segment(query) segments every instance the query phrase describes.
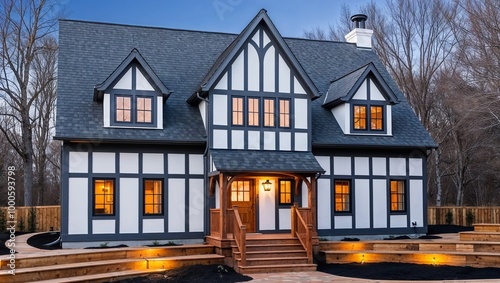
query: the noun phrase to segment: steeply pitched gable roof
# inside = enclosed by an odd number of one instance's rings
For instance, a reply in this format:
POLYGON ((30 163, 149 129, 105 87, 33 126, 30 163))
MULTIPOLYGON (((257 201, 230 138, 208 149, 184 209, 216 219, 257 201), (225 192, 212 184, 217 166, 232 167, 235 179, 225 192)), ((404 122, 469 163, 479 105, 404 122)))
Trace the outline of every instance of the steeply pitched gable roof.
MULTIPOLYGON (((293 66, 297 71, 300 77, 304 80, 305 86, 313 96, 314 99, 320 96, 317 88, 303 69, 299 62, 284 40, 275 26, 267 14, 266 10, 262 9, 235 39, 224 51, 219 57, 207 74, 196 91, 202 93, 207 92, 216 82, 221 76, 226 68, 232 61, 245 43, 257 27, 262 23, 270 30, 270 36, 274 38, 284 52, 286 57, 290 60, 293 66)), ((195 92, 188 100, 189 104, 197 101, 197 95, 195 92)))
POLYGON ((94 101, 102 100, 103 95, 105 90, 109 88, 112 83, 121 75, 132 62, 136 61, 145 71, 147 76, 153 81, 156 86, 167 99, 172 91, 167 88, 152 69, 136 48, 134 48, 130 53, 118 66, 108 77, 105 81, 98 85, 94 86, 94 101))
POLYGON ((340 78, 333 81, 330 85, 324 99, 323 106, 327 108, 331 108, 340 103, 349 101, 355 94, 366 78, 370 75, 374 77, 382 89, 383 95, 387 97, 388 101, 393 104, 398 103, 398 99, 386 83, 372 62, 371 62, 366 65, 340 78))

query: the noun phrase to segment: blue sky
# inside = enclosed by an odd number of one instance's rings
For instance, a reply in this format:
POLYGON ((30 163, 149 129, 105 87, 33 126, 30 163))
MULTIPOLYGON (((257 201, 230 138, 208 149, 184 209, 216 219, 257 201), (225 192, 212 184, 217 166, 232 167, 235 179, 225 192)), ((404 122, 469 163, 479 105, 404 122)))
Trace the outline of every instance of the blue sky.
POLYGON ((360 6, 368 2, 369 0, 239 0, 64 0, 63 2, 66 18, 91 21, 185 29, 235 33, 239 33, 262 8, 266 9, 269 15, 283 36, 292 37, 301 37, 304 31, 318 26, 327 28, 329 24, 337 23, 340 13, 340 8, 343 3, 347 4, 353 13, 357 13, 360 6))

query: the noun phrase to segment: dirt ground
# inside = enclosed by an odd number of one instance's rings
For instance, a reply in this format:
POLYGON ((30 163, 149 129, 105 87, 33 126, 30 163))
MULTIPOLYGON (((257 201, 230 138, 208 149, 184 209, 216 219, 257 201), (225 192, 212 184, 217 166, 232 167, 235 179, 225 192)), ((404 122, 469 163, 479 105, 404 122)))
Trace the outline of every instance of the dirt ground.
MULTIPOLYGON (((341 264, 332 264, 318 263, 318 271, 330 274, 347 277, 372 279, 377 280, 454 280, 477 279, 500 279, 500 268, 481 268, 423 265, 399 263, 341 264)), ((156 274, 120 281, 125 283, 176 282, 184 282, 203 283, 208 282, 241 282, 250 281, 252 278, 235 272, 232 268, 222 265, 196 265, 173 270, 170 270, 160 274, 156 274)), ((58 233, 46 233, 31 237, 27 243, 38 248, 53 249, 59 247, 45 247, 44 244, 54 241, 59 236, 58 233)), ((453 233, 470 229, 462 227, 443 225, 443 227, 429 227, 429 234, 452 232, 453 233)), ((9 250, 4 247, 4 241, 8 239, 6 233, 0 233, 0 254, 8 254, 9 250)))

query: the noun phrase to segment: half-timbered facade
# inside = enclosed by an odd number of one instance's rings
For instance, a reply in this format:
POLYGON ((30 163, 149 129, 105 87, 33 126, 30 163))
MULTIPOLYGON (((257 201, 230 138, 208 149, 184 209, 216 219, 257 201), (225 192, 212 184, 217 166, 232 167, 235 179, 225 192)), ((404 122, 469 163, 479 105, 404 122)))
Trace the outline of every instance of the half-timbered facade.
POLYGON ((336 238, 348 236, 367 237, 426 233, 426 158, 428 149, 436 146, 371 48, 371 31, 357 26, 347 38, 349 43, 287 38, 282 37, 263 9, 239 35, 63 20, 60 24, 59 81, 56 138, 63 141, 61 202, 62 206, 61 232, 63 247, 89 246, 104 242, 139 245, 168 240, 201 243, 207 236, 222 241, 239 233, 234 226, 239 224, 246 233, 294 233, 302 221, 313 237, 336 238))

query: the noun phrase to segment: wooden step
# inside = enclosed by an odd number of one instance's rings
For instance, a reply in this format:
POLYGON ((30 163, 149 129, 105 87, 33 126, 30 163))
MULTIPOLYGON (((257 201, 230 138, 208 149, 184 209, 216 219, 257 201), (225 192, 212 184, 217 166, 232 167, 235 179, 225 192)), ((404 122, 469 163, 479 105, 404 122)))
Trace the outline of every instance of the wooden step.
POLYGON ((492 224, 480 223, 476 223, 478 224, 473 224, 474 230, 476 232, 500 232, 500 224, 492 224))
POLYGON ((267 245, 288 244, 300 244, 300 241, 296 238, 285 237, 283 238, 260 238, 248 239, 247 237, 247 246, 250 245, 267 245))
POLYGON ((470 232, 460 232, 459 234, 461 242, 462 241, 479 241, 496 242, 500 242, 500 232, 479 232, 474 231, 470 232))
POLYGON ((496 253, 462 252, 448 252, 444 253, 440 252, 422 251, 322 251, 325 257, 327 263, 362 263, 391 262, 409 263, 438 265, 442 264, 446 265, 459 266, 488 267, 498 267, 500 263, 500 253, 494 254, 496 253))
POLYGON ((152 258, 147 260, 147 267, 150 269, 165 269, 167 270, 181 267, 186 266, 198 264, 204 265, 217 264, 223 264, 225 257, 220 255, 214 254, 207 254, 203 255, 192 255, 172 257, 152 258))
POLYGON ((122 271, 129 270, 147 270, 147 261, 144 259, 118 259, 116 260, 111 260, 97 261, 62 264, 54 266, 42 266, 16 269, 16 274, 13 276, 9 274, 4 274, 0 275, 0 282, 6 282, 7 276, 11 276, 7 282, 23 282, 47 280, 87 275, 122 271))
POLYGON ((53 279, 38 281, 32 281, 28 283, 62 283, 85 282, 90 282, 94 283, 105 282, 113 282, 133 278, 149 275, 155 273, 160 273, 166 271, 163 269, 151 269, 147 270, 130 270, 114 272, 87 275, 64 278, 53 279))
MULTIPOLYGON (((306 252, 303 248, 302 250, 288 250, 266 251, 256 251, 248 252, 247 250, 246 257, 247 259, 252 258, 262 258, 283 257, 305 257, 307 256, 306 252)), ((236 259, 240 259, 241 253, 239 252, 233 252, 233 257, 234 255, 236 259)))
POLYGON ((288 272, 295 272, 312 271, 316 271, 318 265, 314 264, 296 264, 292 265, 284 264, 278 264, 276 265, 254 266, 239 267, 239 272, 243 274, 265 273, 288 272))
MULTIPOLYGON (((285 244, 263 244, 259 245, 251 244, 247 244, 246 247, 247 251, 269 251, 288 250, 292 250, 303 249, 302 243, 301 245, 299 241, 299 243, 285 244)), ((232 246, 232 247, 237 249, 237 246, 232 246)))
MULTIPOLYGON (((246 261, 246 265, 244 266, 259 266, 276 265, 285 264, 285 263, 290 266, 297 264, 307 264, 307 257, 274 257, 272 258, 247 258, 246 261)), ((237 259, 238 266, 240 266, 240 261, 241 260, 237 259)))

